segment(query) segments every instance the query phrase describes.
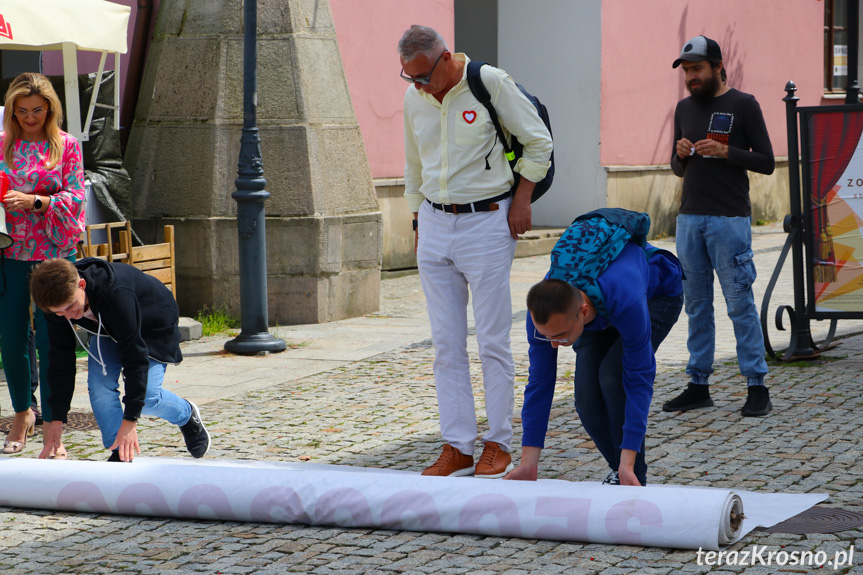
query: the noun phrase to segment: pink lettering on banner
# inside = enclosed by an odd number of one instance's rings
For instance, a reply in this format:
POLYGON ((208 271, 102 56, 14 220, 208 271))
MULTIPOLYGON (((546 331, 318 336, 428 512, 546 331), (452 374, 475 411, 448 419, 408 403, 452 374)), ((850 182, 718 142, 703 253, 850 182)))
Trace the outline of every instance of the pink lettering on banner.
POLYGON ((118 497, 117 504, 117 512, 122 514, 135 515, 148 515, 165 517, 169 517, 173 516, 164 494, 158 487, 150 483, 136 483, 124 488, 118 497), (146 506, 146 509, 141 509, 141 506, 146 506))
POLYGON ((615 543, 642 545, 642 533, 648 528, 662 527, 662 513, 659 507, 654 503, 642 500, 625 500, 614 505, 607 511, 605 519, 606 530, 615 543), (629 528, 631 518, 637 518, 640 529, 634 531, 629 528))
POLYGON ((88 482, 74 482, 63 487, 57 497, 57 508, 66 511, 79 511, 90 512, 111 513, 112 511, 107 504, 102 493, 95 484, 88 482))
POLYGON ((357 490, 352 488, 334 488, 319 497, 315 512, 315 523, 322 525, 337 525, 347 527, 353 527, 374 526, 372 514, 365 496, 357 490), (351 515, 351 524, 347 524, 343 521, 337 523, 336 516, 339 510, 343 510, 351 515))
POLYGON ((422 530, 427 531, 442 531, 442 525, 438 509, 432 496, 422 491, 412 490, 405 490, 397 493, 387 499, 381 510, 381 525, 386 528, 397 529, 411 529, 409 525, 405 523, 405 515, 414 516, 418 519, 422 530))
POLYGON ((577 498, 551 497, 538 497, 535 510, 536 517, 560 517, 566 519, 565 527, 551 524, 540 527, 531 537, 541 539, 579 541, 587 541, 588 525, 588 516, 591 503, 591 499, 577 498))
POLYGON ((261 490, 253 499, 250 509, 251 519, 255 521, 268 522, 303 523, 310 524, 311 521, 304 509, 300 498, 293 489, 281 486, 273 486, 261 490))
POLYGON ((212 484, 200 484, 191 487, 184 492, 180 498, 178 505, 178 512, 181 517, 208 519, 235 520, 236 517, 226 495, 222 489, 212 484), (210 507, 211 514, 202 514, 200 507, 210 507))
POLYGON ((463 505, 459 519, 459 532, 489 535, 495 535, 515 537, 522 537, 522 530, 517 507, 514 501, 507 496, 496 494, 487 494, 474 497, 463 505), (492 533, 480 529, 481 520, 487 515, 492 515, 498 522, 498 533, 492 533))

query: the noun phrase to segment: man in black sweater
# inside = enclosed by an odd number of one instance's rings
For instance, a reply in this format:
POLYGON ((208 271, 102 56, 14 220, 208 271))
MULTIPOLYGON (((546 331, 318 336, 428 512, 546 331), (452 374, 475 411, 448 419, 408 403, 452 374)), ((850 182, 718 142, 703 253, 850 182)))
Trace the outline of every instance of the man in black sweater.
POLYGON ((671 166, 675 174, 683 178, 683 190, 677 225, 677 251, 684 270, 685 309, 689 319, 688 347, 690 356, 686 372, 691 377, 688 386, 680 395, 664 404, 663 411, 684 411, 714 405, 709 393, 709 377, 713 370, 715 335, 713 300, 713 273, 717 274, 734 328, 740 372, 748 380, 748 397, 741 411, 743 416, 764 416, 773 408, 763 379, 768 372, 764 356, 764 343, 752 288, 756 275, 751 246, 751 210, 747 169, 770 175, 774 169, 774 155, 760 107, 753 96, 728 87, 725 83, 725 70, 719 45, 709 38, 698 36, 686 43, 673 67, 682 66, 686 85, 691 95, 677 103, 674 119, 674 144, 671 166))
POLYGON ((88 375, 88 389, 91 405, 101 432, 104 446, 114 452, 108 461, 131 461, 140 450, 136 429, 137 421, 141 414, 161 418, 180 427, 188 450, 194 458, 202 457, 209 449, 210 437, 200 418, 198 407, 161 387, 167 363, 178 364, 182 359, 178 326, 179 310, 171 292, 161 282, 130 265, 106 262, 95 258, 86 258, 73 264, 65 259, 50 259, 36 266, 31 276, 30 287, 33 300, 46 314, 50 348, 47 376, 52 388, 47 401, 54 411, 54 420, 43 427, 44 447, 39 457, 46 458, 61 441, 62 423, 66 422, 75 385, 77 335, 75 325, 90 332, 88 375), (118 381, 123 372, 125 410, 121 404, 118 381))

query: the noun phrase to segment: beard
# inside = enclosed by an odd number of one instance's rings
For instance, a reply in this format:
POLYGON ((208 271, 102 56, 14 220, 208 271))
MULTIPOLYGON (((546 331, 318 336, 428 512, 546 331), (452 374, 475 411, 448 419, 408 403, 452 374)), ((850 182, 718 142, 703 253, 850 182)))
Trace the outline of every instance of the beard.
POLYGON ((706 102, 713 98, 721 85, 717 76, 711 76, 711 77, 702 81, 697 87, 687 83, 687 87, 693 99, 699 102, 706 102))

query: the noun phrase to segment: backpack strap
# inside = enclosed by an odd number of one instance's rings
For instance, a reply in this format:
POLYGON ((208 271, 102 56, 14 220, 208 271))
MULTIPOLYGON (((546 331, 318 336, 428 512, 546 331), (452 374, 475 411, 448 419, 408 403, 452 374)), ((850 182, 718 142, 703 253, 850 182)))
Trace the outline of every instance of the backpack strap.
POLYGON ((650 225, 648 214, 617 208, 604 208, 587 213, 577 218, 561 236, 551 252, 551 265, 548 277, 565 281, 586 293, 600 315, 604 317, 608 316, 603 295, 597 281, 609 266, 620 254, 628 243, 633 242, 644 249, 646 236, 650 225))
POLYGON ((633 211, 622 208, 600 208, 577 217, 573 222, 600 217, 606 220, 613 225, 621 226, 627 230, 631 237, 631 241, 644 248, 651 224, 650 216, 646 213, 633 211))
MULTIPOLYGON (((490 95, 481 78, 481 68, 488 63, 480 61, 469 61, 467 69, 467 79, 469 88, 474 97, 485 107, 494 126, 496 131, 496 136, 501 142, 505 152, 506 157, 512 168, 516 162, 515 155, 508 144, 503 132, 495 109, 491 102, 490 95)), ((490 165, 488 161, 488 157, 495 146, 493 141, 492 148, 485 157, 486 165, 485 170, 491 170, 490 165)))

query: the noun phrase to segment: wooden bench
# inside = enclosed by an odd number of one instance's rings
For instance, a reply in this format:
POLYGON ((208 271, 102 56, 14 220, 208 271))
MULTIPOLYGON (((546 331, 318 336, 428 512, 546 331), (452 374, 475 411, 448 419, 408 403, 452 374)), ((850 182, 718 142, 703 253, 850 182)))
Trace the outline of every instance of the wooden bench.
POLYGON ((163 243, 138 246, 132 246, 131 235, 131 225, 129 221, 87 225, 86 230, 86 241, 80 244, 81 251, 84 257, 96 257, 113 263, 125 263, 133 265, 162 282, 171 292, 176 300, 174 225, 164 225, 164 239, 163 243), (107 243, 92 243, 92 232, 104 230, 107 237, 107 243), (117 240, 115 243, 113 236, 113 231, 117 231, 117 240))
POLYGON ((129 263, 129 250, 131 234, 131 225, 129 221, 87 225, 85 232, 86 241, 81 246, 84 257, 96 257, 111 262, 129 263), (106 243, 93 243, 92 238, 93 232, 104 230, 106 235, 106 243), (114 229, 118 231, 118 241, 114 242, 113 233, 114 229))
MULTIPOLYGON (((161 281, 172 293, 176 300, 174 225, 164 225, 164 242, 162 243, 131 247, 128 253, 128 263, 161 281)), ((122 230, 120 234, 120 246, 131 246, 131 237, 130 230, 122 230)))

